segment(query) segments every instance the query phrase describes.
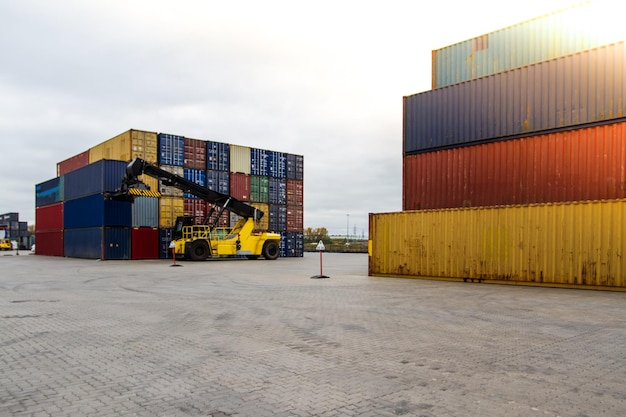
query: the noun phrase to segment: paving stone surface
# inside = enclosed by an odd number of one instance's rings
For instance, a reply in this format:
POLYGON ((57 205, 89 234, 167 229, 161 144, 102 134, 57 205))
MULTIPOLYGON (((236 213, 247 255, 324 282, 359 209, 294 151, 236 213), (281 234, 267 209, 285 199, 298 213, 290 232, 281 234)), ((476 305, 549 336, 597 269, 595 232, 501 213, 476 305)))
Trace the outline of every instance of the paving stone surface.
POLYGON ((98 261, 26 255, 0 257, 0 416, 210 416, 214 417, 311 416, 527 416, 614 417, 626 415, 626 293, 525 287, 368 277, 366 254, 324 254, 324 271, 329 279, 310 279, 319 272, 319 255, 307 253, 304 258, 282 258, 275 261, 222 260, 173 266, 167 261, 98 261))

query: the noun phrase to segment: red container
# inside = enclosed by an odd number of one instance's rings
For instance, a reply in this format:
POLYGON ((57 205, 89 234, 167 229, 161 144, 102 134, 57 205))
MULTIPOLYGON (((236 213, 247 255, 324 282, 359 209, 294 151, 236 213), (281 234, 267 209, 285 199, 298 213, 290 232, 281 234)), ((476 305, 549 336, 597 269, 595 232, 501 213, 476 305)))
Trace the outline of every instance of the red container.
POLYGON ((206 141, 200 140, 198 139, 184 138, 184 168, 190 168, 206 170, 206 141))
POLYGON ((53 231, 36 231, 35 236, 35 251, 36 255, 59 256, 64 256, 64 246, 63 237, 64 233, 63 230, 55 230, 53 231))
POLYGON ((131 231, 131 260, 148 259, 159 259, 159 230, 156 228, 133 228, 131 231))
POLYGON ((64 203, 57 203, 50 205, 36 208, 35 219, 35 232, 46 231, 55 231, 62 230, 64 226, 63 218, 64 214, 64 203))
POLYGON ((230 195, 236 199, 243 201, 250 201, 250 176, 242 173, 230 173, 230 195))
MULTIPOLYGON (((231 223, 230 218, 230 213, 228 210, 224 210, 219 218, 218 223, 217 221, 216 227, 222 227, 229 228, 231 223)), ((214 222, 220 209, 219 207, 215 207, 215 210, 209 219, 207 224, 212 225, 214 222)), ((207 202, 207 214, 214 205, 207 202)), ((265 214, 268 215, 268 213, 265 214)))
POLYGON ((406 156, 403 160, 403 210, 448 208, 541 203, 626 198, 626 123, 622 122, 524 138, 406 156))
POLYGON ((287 205, 287 231, 303 231, 303 217, 304 211, 302 206, 293 206, 287 205))
POLYGON ((194 216, 194 223, 200 225, 204 222, 207 212, 207 202, 203 200, 186 198, 184 200, 184 214, 190 216, 194 216))
POLYGON ((89 150, 87 150, 58 163, 57 164, 57 176, 61 176, 67 173, 75 170, 89 164, 89 150))
POLYGON ((303 206, 303 192, 304 184, 302 180, 287 179, 287 194, 286 198, 287 202, 287 205, 298 206, 303 206))

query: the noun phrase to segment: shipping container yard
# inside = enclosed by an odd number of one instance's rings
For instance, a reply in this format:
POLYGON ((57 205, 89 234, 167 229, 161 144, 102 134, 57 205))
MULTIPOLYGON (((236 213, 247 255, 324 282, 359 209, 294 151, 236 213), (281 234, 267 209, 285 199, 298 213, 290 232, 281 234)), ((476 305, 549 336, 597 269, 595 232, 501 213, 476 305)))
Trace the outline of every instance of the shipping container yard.
POLYGON ((218 219, 215 213, 209 216, 211 209, 214 205, 176 187, 159 183, 158 179, 144 174, 140 178, 155 193, 147 192, 134 198, 134 202, 113 200, 111 196, 120 186, 130 160, 140 158, 168 172, 214 191, 228 195, 258 208, 265 214, 256 225, 256 231, 273 231, 281 234, 280 257, 301 257, 303 253, 303 184, 304 162, 303 156, 169 134, 131 129, 57 164, 58 177, 36 184, 36 254, 43 255, 98 259, 148 259, 169 258, 173 255, 168 249, 172 236, 172 229, 178 216, 193 216, 195 224, 201 225, 215 222, 216 226, 226 229, 234 226, 239 217, 225 210, 218 219))
POLYGON ((403 140, 402 213, 370 214, 369 274, 376 275, 618 290, 626 290, 624 256, 626 177, 626 116, 623 111, 626 98, 626 33, 610 15, 604 2, 587 2, 434 51, 432 55, 433 90, 403 97, 403 140), (592 15, 606 20, 608 37, 597 36, 584 20, 592 15))

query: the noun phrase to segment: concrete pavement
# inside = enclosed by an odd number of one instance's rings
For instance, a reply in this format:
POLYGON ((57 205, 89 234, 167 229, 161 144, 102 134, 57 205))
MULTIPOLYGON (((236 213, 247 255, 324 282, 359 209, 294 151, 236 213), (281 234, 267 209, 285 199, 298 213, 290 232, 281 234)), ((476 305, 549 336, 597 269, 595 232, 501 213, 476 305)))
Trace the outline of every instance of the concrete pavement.
POLYGON ((330 279, 310 279, 319 272, 319 255, 265 261, 231 260, 185 263, 175 269, 168 261, 98 261, 23 255, 0 257, 0 416, 473 416, 530 416, 613 417, 626 415, 626 294, 622 293, 368 277, 366 254, 324 254, 324 272, 330 279))

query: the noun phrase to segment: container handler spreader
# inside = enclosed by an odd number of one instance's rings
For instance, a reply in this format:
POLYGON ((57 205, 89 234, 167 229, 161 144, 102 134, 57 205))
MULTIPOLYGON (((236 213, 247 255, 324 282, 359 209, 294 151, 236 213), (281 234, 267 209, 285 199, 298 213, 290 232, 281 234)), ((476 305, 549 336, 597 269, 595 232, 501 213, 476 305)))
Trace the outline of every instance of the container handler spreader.
POLYGON ((264 259, 275 260, 279 255, 280 234, 266 231, 256 231, 257 222, 265 213, 230 196, 209 189, 185 178, 166 171, 141 159, 137 158, 127 164, 126 173, 119 188, 111 198, 133 201, 136 196, 161 196, 157 191, 153 191, 138 178, 142 175, 148 175, 158 179, 163 185, 174 187, 193 195, 213 205, 202 225, 194 224, 194 216, 183 216, 177 217, 173 231, 172 244, 176 258, 200 261, 212 257, 230 257, 242 254, 249 259, 258 259, 261 255, 264 259), (217 227, 218 220, 226 209, 241 217, 234 226, 226 230, 217 227), (215 213, 213 224, 206 224, 215 213))

